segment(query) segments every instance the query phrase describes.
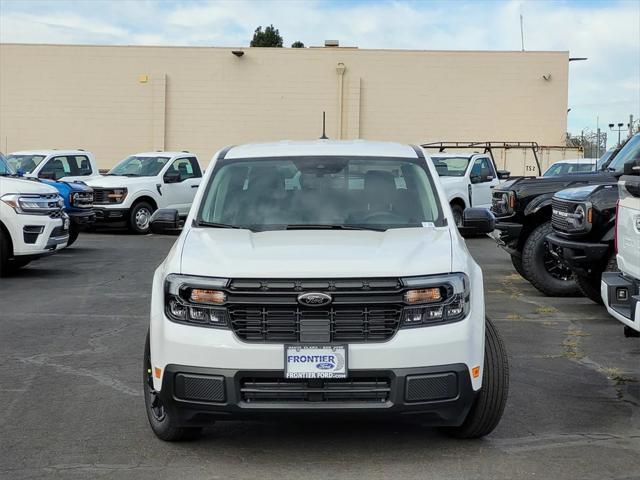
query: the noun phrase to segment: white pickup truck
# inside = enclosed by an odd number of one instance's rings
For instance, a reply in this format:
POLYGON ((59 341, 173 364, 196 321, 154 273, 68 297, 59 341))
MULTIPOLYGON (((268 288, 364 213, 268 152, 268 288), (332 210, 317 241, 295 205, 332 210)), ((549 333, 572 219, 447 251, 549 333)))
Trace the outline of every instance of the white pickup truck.
POLYGON ((502 181, 509 177, 509 172, 498 170, 490 156, 486 154, 470 153, 439 153, 430 156, 437 171, 448 201, 451 207, 456 225, 461 227, 463 218, 463 213, 466 208, 474 207, 491 208, 492 189, 502 181))
POLYGON ((34 150, 14 152, 8 155, 7 160, 10 167, 15 171, 29 177, 53 180, 57 181, 61 180, 69 182, 76 181, 83 181, 100 176, 94 156, 89 152, 82 150, 34 150))
POLYGON ((0 153, 0 277, 5 276, 35 259, 66 247, 69 236, 69 220, 63 209, 64 201, 55 188, 39 181, 17 178, 0 153))
POLYGON ((625 165, 625 175, 621 177, 618 184, 619 190, 619 198, 616 219, 616 232, 615 236, 617 253, 617 265, 620 272, 606 272, 602 274, 601 289, 601 295, 609 313, 615 318, 624 324, 625 337, 640 337, 640 143, 636 155, 636 164, 625 165))
POLYGON ((156 151, 131 155, 120 162, 105 175, 85 182, 94 189, 94 207, 97 224, 126 227, 136 233, 144 234, 149 232, 149 221, 153 212, 160 208, 176 209, 181 217, 186 217, 189 211, 202 177, 202 170, 195 155, 188 152, 160 152, 156 151))

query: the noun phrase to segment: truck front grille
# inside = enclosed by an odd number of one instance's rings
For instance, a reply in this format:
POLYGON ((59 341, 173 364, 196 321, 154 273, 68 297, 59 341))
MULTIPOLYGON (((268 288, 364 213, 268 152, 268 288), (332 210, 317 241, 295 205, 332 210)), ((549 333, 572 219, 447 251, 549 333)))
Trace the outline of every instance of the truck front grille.
POLYGON ((228 290, 228 311, 231 328, 240 339, 247 342, 297 343, 354 342, 384 342, 394 336, 400 325, 402 306, 402 289, 398 279, 354 279, 322 280, 233 280, 228 290), (332 302, 325 306, 305 306, 298 303, 298 295, 309 292, 321 292, 332 296, 332 302))
POLYGON ((268 403, 291 402, 365 402, 382 403, 389 400, 391 386, 389 378, 356 378, 347 379, 295 380, 277 378, 243 378, 240 382, 241 401, 255 403, 259 402, 268 403))
POLYGON ((558 199, 554 197, 552 200, 552 226, 555 230, 563 232, 568 232, 572 231, 567 216, 562 214, 567 214, 571 213, 575 210, 576 204, 568 201, 558 199))
POLYGON ((110 190, 108 189, 97 188, 93 188, 93 203, 96 204, 107 204, 109 203, 107 195, 110 190))

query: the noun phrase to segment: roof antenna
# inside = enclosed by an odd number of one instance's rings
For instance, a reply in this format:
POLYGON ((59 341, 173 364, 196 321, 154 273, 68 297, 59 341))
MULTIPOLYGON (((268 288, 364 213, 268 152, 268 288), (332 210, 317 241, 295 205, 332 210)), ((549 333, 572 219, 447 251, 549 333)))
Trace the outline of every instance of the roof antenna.
POLYGON ((326 135, 326 129, 325 131, 326 126, 325 117, 326 113, 327 112, 323 111, 323 124, 322 137, 321 135, 320 139, 328 139, 328 137, 326 135))

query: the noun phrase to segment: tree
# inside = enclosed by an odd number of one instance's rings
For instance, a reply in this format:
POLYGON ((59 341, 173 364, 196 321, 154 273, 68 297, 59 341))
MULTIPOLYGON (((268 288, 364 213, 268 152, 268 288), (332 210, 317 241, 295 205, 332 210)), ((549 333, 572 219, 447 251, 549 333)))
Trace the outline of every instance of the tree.
POLYGON ((304 43, 300 41, 295 41, 297 42, 292 43, 291 48, 305 48, 305 47, 304 43))
POLYGON ((283 47, 283 39, 278 30, 272 25, 265 27, 264 31, 262 30, 262 26, 260 26, 255 30, 253 38, 250 44, 251 47, 283 47))
POLYGON ((573 135, 567 131, 566 138, 566 145, 569 147, 583 147, 584 158, 598 158, 603 155, 606 150, 607 138, 607 133, 601 131, 598 135, 598 132, 594 132, 589 129, 583 129, 579 135, 573 135))

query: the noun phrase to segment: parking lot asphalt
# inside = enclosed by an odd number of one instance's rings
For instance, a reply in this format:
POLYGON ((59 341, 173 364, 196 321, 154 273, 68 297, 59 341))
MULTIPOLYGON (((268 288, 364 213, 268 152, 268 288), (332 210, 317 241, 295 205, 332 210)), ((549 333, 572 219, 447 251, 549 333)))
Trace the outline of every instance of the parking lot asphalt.
POLYGON ((147 327, 152 273, 168 251, 176 237, 84 233, 75 245, 54 256, 33 263, 14 277, 0 280, 0 475, 2 479, 75 478, 126 479, 362 478, 497 479, 640 479, 640 340, 623 338, 621 326, 602 308, 583 298, 546 298, 514 272, 508 257, 489 238, 471 239, 467 244, 484 271, 488 315, 494 319, 506 342, 511 364, 511 391, 503 420, 493 434, 481 440, 463 441, 448 438, 436 430, 409 424, 369 422, 221 422, 206 431, 201 440, 170 444, 157 440, 147 425, 142 394, 141 367, 144 339, 147 327))

